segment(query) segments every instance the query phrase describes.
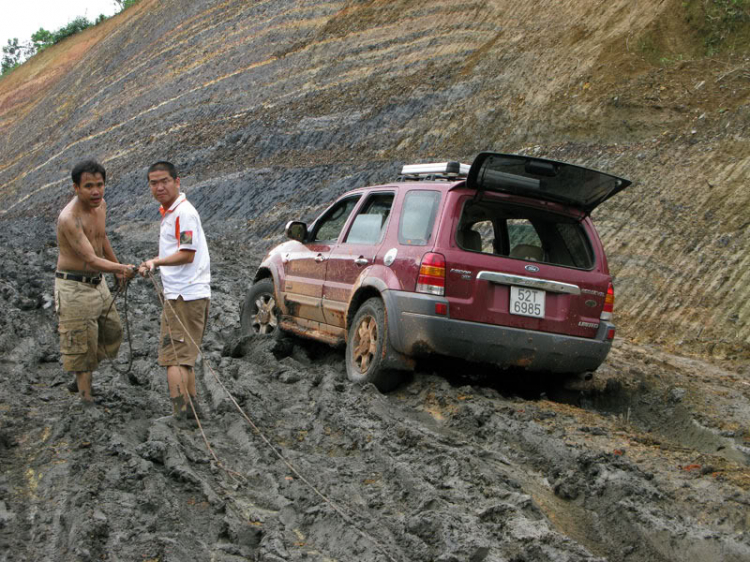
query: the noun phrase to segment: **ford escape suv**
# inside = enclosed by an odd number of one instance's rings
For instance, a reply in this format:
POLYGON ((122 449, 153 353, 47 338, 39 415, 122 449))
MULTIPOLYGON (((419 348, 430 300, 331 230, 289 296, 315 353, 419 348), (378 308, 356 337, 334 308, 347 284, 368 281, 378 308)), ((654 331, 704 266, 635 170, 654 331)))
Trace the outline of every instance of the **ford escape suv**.
POLYGON ((401 370, 413 368, 415 358, 432 353, 536 371, 578 373, 598 369, 610 350, 615 331, 612 319, 614 292, 604 251, 589 214, 595 207, 630 185, 630 181, 580 166, 528 156, 486 152, 479 154, 470 166, 456 162, 404 166, 398 182, 356 189, 344 194, 310 225, 294 220, 285 227, 288 240, 271 250, 262 262, 241 308, 241 326, 246 333, 269 334, 291 333, 336 345, 346 344, 346 371, 352 381, 371 382, 384 391, 398 385, 401 370))

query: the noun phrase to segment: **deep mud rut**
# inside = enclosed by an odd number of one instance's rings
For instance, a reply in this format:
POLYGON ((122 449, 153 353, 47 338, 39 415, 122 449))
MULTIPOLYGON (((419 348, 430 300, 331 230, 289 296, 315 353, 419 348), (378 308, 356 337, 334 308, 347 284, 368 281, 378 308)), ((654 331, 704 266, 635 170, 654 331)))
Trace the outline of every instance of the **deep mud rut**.
MULTIPOLYGON (((750 561, 750 375, 746 368, 727 369, 621 341, 593 380, 560 381, 448 362, 426 362, 394 392, 382 396, 374 387, 353 385, 346 378, 342 351, 299 340, 273 341, 238 336, 238 303, 251 269, 225 244, 212 244, 213 293, 209 330, 204 341, 204 367, 197 372, 203 429, 217 464, 198 429, 180 428, 160 418, 170 412, 164 371, 156 366, 159 306, 153 286, 141 279, 130 284, 128 308, 134 355, 131 373, 121 376, 106 362, 93 377, 98 406, 83 410, 58 363, 56 326, 51 297, 56 250, 48 238, 22 238, 0 245, 0 346, 2 361, 0 420, 0 561, 278 561, 282 560, 399 561, 750 561), (223 383, 262 435, 249 424, 226 395, 223 383)), ((112 241, 123 262, 150 254, 155 236, 146 233, 142 242, 112 241)), ((124 344, 117 364, 121 370, 127 365, 128 347, 124 344)))

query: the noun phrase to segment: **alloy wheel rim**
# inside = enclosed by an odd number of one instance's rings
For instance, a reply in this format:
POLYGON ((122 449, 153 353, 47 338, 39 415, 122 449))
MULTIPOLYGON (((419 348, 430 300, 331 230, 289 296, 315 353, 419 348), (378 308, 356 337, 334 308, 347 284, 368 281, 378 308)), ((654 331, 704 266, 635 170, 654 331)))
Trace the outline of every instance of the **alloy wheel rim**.
POLYGON ((353 359, 360 373, 366 373, 370 367, 377 351, 378 335, 377 324, 374 318, 370 316, 366 316, 361 321, 356 331, 355 345, 353 351, 353 359))
POLYGON ((255 301, 256 310, 252 318, 252 327, 254 332, 258 334, 270 334, 275 330, 278 324, 278 320, 275 311, 275 300, 273 296, 268 294, 262 294, 255 301))

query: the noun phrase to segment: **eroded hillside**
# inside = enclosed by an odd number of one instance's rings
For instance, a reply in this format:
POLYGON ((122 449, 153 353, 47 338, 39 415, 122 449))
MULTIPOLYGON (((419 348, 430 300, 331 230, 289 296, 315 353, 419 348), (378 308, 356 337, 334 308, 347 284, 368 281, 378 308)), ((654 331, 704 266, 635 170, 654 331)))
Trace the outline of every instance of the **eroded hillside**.
POLYGON ((40 55, 0 82, 0 197, 5 218, 41 213, 53 218, 70 193, 68 171, 76 160, 89 155, 104 161, 111 171, 110 208, 119 223, 149 217, 150 200, 142 181, 144 167, 158 157, 176 160, 187 178, 185 184, 209 216, 250 222, 250 232, 276 236, 290 214, 307 214, 355 183, 392 179, 400 163, 439 158, 471 159, 480 150, 526 151, 610 170, 635 180, 635 186, 596 212, 616 279, 617 305, 622 334, 677 347, 683 352, 746 360, 750 333, 748 226, 748 85, 750 77, 744 37, 748 18, 739 13, 722 33, 710 25, 726 2, 583 2, 571 0, 556 2, 356 1, 190 2, 142 0, 136 7, 40 55), (712 40, 718 53, 706 55, 712 40))
POLYGON ((0 561, 148 560, 152 562, 217 561, 601 562, 744 561, 750 559, 750 344, 748 240, 748 14, 745 2, 724 0, 484 2, 393 0, 330 1, 141 0, 134 7, 44 52, 0 81, 0 561), (390 395, 347 380, 342 351, 302 340, 273 341, 239 334, 238 304, 265 249, 279 241, 286 220, 310 217, 348 187, 393 179, 404 162, 471 158, 484 149, 531 153, 612 171, 636 182, 594 213, 615 276, 617 337, 611 354, 592 380, 538 377, 446 360, 424 362, 390 395), (84 410, 61 369, 52 292, 56 247, 54 219, 71 194, 69 169, 87 156, 107 165, 110 239, 122 261, 138 263, 155 252, 159 215, 143 178, 148 163, 165 157, 179 165, 185 190, 202 215, 211 250, 213 301, 197 381, 202 430, 173 425, 164 373, 156 364, 160 306, 150 282, 133 281, 127 298, 130 333, 116 364, 103 363, 94 375, 95 407, 84 410))

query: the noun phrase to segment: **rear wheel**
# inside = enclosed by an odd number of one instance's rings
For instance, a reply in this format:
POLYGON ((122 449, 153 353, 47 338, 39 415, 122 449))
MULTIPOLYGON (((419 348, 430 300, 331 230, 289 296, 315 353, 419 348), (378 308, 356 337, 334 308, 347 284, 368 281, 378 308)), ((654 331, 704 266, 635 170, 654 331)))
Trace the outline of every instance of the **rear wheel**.
POLYGON ((385 319, 385 311, 383 303, 379 298, 371 298, 360 307, 355 316, 349 331, 346 353, 346 361, 347 375, 352 382, 373 383, 381 392, 386 392, 396 387, 399 382, 399 372, 395 370, 384 367, 393 352, 389 344, 385 319))
POLYGON ((252 286, 247 294, 241 310, 241 326, 243 334, 253 334, 271 336, 279 335, 278 318, 273 279, 267 278, 259 281, 252 286))

